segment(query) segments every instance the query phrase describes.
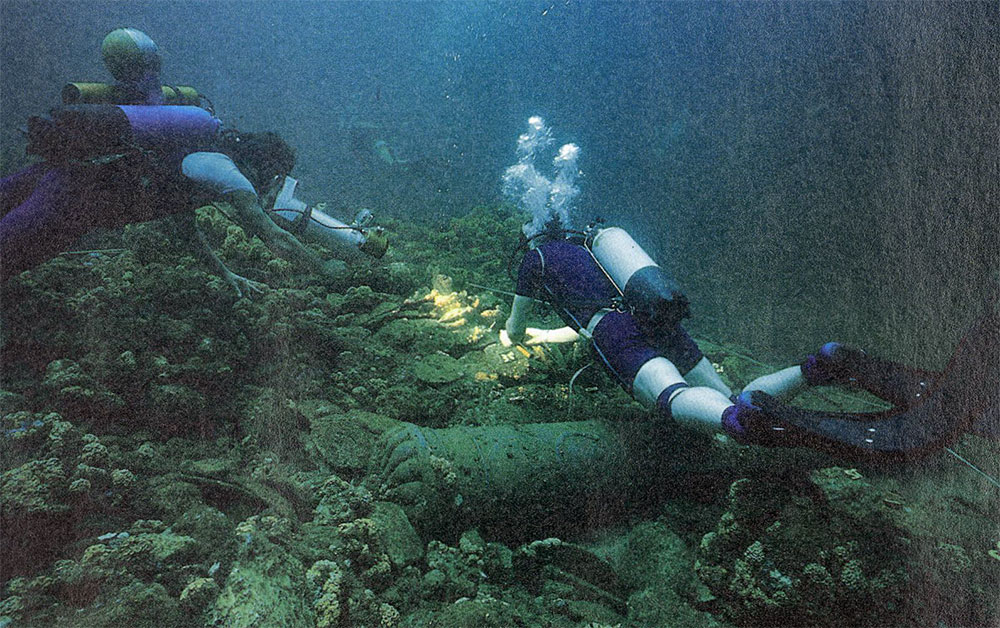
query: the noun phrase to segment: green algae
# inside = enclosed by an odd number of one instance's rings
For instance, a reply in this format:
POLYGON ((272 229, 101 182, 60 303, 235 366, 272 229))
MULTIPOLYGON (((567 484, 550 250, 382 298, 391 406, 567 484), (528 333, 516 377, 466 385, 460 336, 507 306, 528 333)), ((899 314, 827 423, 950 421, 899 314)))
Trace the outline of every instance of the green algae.
POLYGON ((459 362, 445 353, 433 353, 417 360, 412 367, 414 377, 421 382, 429 384, 444 384, 453 382, 465 376, 465 371, 459 362))
MULTIPOLYGON (((148 625, 431 626, 820 624, 839 620, 955 625, 968 618, 987 625, 995 617, 994 502, 970 494, 969 483, 932 467, 912 476, 854 476, 823 457, 743 448, 666 426, 630 446, 647 466, 629 470, 646 493, 641 504, 590 503, 586 524, 569 539, 545 541, 544 527, 527 538, 494 538, 472 518, 439 529, 416 526, 403 499, 387 500, 374 466, 384 439, 406 421, 424 428, 528 425, 613 418, 632 425, 645 416, 598 368, 587 369, 569 388, 571 377, 590 358, 585 345, 522 351, 495 343, 507 304, 472 283, 507 288, 504 252, 515 248, 521 219, 502 207, 480 207, 441 230, 387 220, 394 246, 381 264, 348 264, 340 281, 324 284, 284 263, 213 209, 201 209, 198 220, 229 265, 271 287, 253 298, 239 298, 173 243, 164 224, 135 225, 109 239, 125 251, 83 259, 58 258, 8 283, 0 335, 5 363, 0 400, 0 515, 3 525, 4 585, 0 619, 18 625, 148 625), (584 538, 596 526, 606 526, 624 549, 610 557, 584 538), (931 595, 941 582, 956 582, 954 595, 931 595), (668 477, 667 486, 645 486, 649 477, 668 477), (664 460, 683 471, 664 475, 664 460), (779 479, 768 468, 790 470, 779 479)), ((768 369, 732 347, 706 344, 706 351, 734 387, 768 369)), ((431 460, 435 488, 424 499, 454 498, 454 465, 431 460)), ((551 503, 540 490, 530 504, 549 517, 551 503)), ((846 408, 844 397, 820 396, 814 403, 846 408)), ((541 311, 534 325, 555 327, 558 319, 541 311)))

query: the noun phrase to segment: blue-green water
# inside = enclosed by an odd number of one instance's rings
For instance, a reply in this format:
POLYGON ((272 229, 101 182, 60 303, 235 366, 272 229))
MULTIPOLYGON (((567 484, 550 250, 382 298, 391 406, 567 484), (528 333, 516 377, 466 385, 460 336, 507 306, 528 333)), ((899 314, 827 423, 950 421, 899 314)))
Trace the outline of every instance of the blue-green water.
MULTIPOLYGON (((403 421, 431 430, 614 419, 623 414, 640 426, 646 418, 610 380, 590 369, 568 385, 588 356, 580 348, 509 357, 488 345, 507 300, 472 285, 512 289, 504 268, 522 222, 502 200, 501 178, 529 115, 542 115, 559 140, 581 146, 576 216, 622 225, 683 284, 693 304, 691 329, 734 388, 835 338, 923 368, 940 368, 970 321, 995 303, 1000 271, 1000 12, 995 2, 156 2, 0 1, 0 175, 24 166, 23 121, 56 105, 67 81, 109 81, 98 50, 105 33, 123 25, 145 30, 160 46, 165 83, 197 86, 226 125, 245 131, 276 130, 295 147, 302 197, 345 217, 371 207, 393 238, 383 261, 350 266, 337 286, 297 276, 215 213, 203 211, 200 222, 227 263, 273 287, 265 296, 238 301, 154 224, 96 235, 86 247, 113 251, 91 257, 63 256, 4 288, 2 339, 4 554, 2 625, 135 625, 229 625, 837 625, 996 625, 997 490, 949 457, 885 474, 802 455, 737 454, 689 434, 671 434, 666 450, 603 460, 612 477, 593 490, 592 498, 567 490, 548 504, 537 486, 502 504, 525 512, 467 519, 470 488, 436 460, 424 512, 402 498, 385 500, 368 460, 403 421), (562 535, 568 546, 531 542, 562 535)), ((996 444, 968 438, 955 448, 996 475, 996 444)), ((810 402, 857 410, 868 401, 830 394, 810 402)), ((649 440, 642 431, 620 437, 626 446, 649 440)))
POLYGON ((151 32, 164 54, 164 78, 196 86, 210 96, 224 122, 241 129, 275 129, 299 150, 298 174, 305 189, 349 206, 362 204, 427 223, 463 213, 472 204, 498 200, 498 173, 511 157, 511 137, 529 115, 541 115, 584 150, 580 165, 586 178, 578 212, 585 219, 599 215, 640 231, 642 240, 695 294, 701 330, 716 338, 736 341, 764 355, 787 359, 832 336, 937 364, 978 307, 980 289, 996 271, 998 91, 997 10, 991 2, 861 3, 504 2, 498 3, 202 2, 112 3, 7 1, 3 3, 4 130, 9 142, 25 117, 55 104, 63 81, 108 79, 96 49, 110 27, 127 24, 151 32), (423 160, 418 171, 397 172, 364 162, 351 147, 372 135, 387 139, 404 158, 423 160))

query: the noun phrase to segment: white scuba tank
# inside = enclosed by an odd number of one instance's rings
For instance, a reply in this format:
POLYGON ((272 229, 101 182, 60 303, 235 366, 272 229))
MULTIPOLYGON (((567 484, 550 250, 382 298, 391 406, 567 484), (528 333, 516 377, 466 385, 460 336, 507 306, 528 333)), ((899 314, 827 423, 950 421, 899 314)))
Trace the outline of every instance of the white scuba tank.
POLYGON ((624 292, 629 280, 637 270, 651 266, 658 266, 655 262, 634 240, 624 229, 617 227, 610 227, 598 230, 591 238, 590 247, 595 257, 616 284, 620 291, 624 292))
POLYGON ((386 248, 380 245, 383 241, 369 240, 369 235, 358 227, 346 224, 314 208, 310 209, 304 202, 294 196, 297 180, 287 175, 275 201, 273 212, 285 219, 296 224, 298 228, 327 245, 336 248, 365 251, 379 258, 386 248))
POLYGON ((589 239, 589 245, 593 255, 622 293, 624 302, 642 322, 655 326, 675 324, 689 315, 688 301, 675 281, 644 251, 624 229, 616 226, 597 230, 589 239))

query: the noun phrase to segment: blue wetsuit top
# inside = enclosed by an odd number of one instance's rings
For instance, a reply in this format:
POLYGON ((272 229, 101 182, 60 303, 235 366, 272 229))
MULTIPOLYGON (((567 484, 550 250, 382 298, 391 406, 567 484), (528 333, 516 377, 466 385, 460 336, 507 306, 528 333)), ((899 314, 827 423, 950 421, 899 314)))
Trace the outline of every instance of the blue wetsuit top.
MULTIPOLYGON (((521 264, 516 290, 517 295, 549 301, 567 325, 578 331, 587 327, 592 317, 602 309, 614 307, 620 293, 586 247, 566 240, 546 242, 525 254, 521 264)), ((634 317, 628 312, 611 311, 592 330, 594 343, 602 360, 626 390, 631 390, 631 383, 639 368, 647 361, 658 356, 667 357, 684 375, 704 357, 696 343, 681 325, 659 329, 650 335, 642 331, 634 317)))
POLYGON ((584 246, 564 240, 545 243, 526 253, 521 263, 516 290, 517 295, 550 301, 566 324, 578 331, 587 326, 592 316, 602 309, 612 307, 614 300, 620 296, 617 289, 584 246))

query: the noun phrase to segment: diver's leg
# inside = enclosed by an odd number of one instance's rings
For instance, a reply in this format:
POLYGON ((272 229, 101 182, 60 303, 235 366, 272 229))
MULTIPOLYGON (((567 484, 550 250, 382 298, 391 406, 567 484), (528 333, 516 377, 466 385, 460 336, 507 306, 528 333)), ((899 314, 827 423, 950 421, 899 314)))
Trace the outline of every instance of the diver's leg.
POLYGON ((721 378, 710 361, 706 358, 694 340, 681 324, 676 324, 672 328, 664 330, 657 334, 655 346, 660 353, 674 364, 684 376, 685 380, 693 386, 704 386, 715 389, 727 397, 732 396, 732 391, 729 387, 721 378))
POLYGON ((703 386, 691 387, 674 364, 650 347, 631 315, 617 312, 610 312, 603 317, 593 330, 593 340, 595 349, 610 371, 624 388, 638 401, 647 407, 655 408, 658 412, 681 421, 692 422, 718 429, 723 413, 731 404, 728 398, 717 389, 703 386))
POLYGON ((17 274, 49 259, 62 251, 90 229, 90 214, 85 199, 78 198, 73 174, 61 168, 52 168, 40 178, 32 193, 20 204, 0 219, 0 281, 4 281, 17 274))
POLYGON ((743 392, 762 391, 776 397, 792 397, 808 385, 800 366, 793 366, 759 377, 752 381, 743 388, 743 392))
POLYGON ((732 391, 726 383, 721 378, 710 361, 703 356, 696 365, 684 374, 684 379, 694 386, 705 386, 716 390, 728 398, 732 396, 732 391))
POLYGON ((845 352, 837 350, 843 347, 838 343, 831 342, 824 345, 814 354, 809 355, 801 365, 793 366, 756 378, 743 388, 743 392, 761 391, 778 398, 795 396, 806 386, 847 383, 849 378, 845 373, 840 362, 845 352))
POLYGON ((886 360, 870 357, 863 351, 834 342, 823 345, 815 354, 809 355, 801 365, 790 367, 755 379, 744 388, 744 392, 760 391, 777 398, 786 398, 794 396, 807 386, 824 385, 853 385, 864 389, 896 405, 908 405, 921 400, 926 394, 937 374, 886 360))
POLYGON ((718 430, 724 427, 722 421, 727 410, 733 406, 731 400, 714 388, 700 386, 682 388, 668 398, 663 399, 658 405, 662 408, 669 408, 670 416, 681 421, 693 422, 718 430))
POLYGON ((28 167, 16 173, 0 179, 0 216, 4 216, 26 200, 30 195, 41 178, 49 167, 46 163, 39 163, 28 167))

